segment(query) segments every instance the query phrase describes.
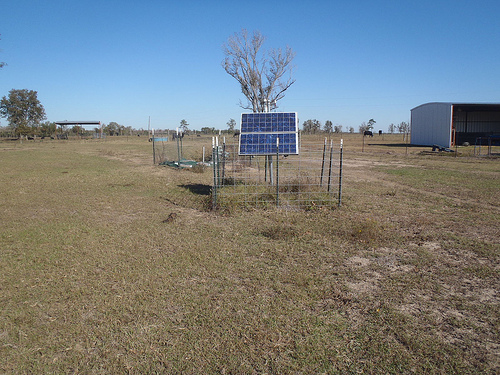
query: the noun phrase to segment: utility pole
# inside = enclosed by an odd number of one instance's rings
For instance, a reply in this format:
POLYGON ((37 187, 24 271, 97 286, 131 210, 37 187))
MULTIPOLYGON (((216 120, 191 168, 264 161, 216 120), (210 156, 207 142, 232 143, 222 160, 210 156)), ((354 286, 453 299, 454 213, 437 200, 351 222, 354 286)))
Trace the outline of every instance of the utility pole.
POLYGON ((150 115, 148 118, 148 139, 151 139, 151 135, 150 124, 150 115))

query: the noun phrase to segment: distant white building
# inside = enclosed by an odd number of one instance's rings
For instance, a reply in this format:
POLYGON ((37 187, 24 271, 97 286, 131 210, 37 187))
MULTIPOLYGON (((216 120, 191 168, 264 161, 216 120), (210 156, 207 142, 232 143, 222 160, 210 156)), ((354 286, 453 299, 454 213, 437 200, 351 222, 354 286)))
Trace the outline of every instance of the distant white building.
POLYGON ((500 103, 483 104, 465 103, 455 103, 436 102, 423 104, 411 110, 411 144, 418 145, 437 145, 447 147, 451 147, 456 144, 461 146, 465 141, 474 144, 479 137, 486 138, 500 134, 500 103))

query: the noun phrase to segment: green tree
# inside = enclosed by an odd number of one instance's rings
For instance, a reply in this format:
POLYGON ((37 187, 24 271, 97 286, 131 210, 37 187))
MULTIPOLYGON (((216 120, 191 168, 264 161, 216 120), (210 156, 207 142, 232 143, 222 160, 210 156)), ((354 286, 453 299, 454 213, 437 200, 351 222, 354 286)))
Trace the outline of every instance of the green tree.
POLYGON ((7 126, 5 127, 0 126, 0 137, 12 137, 14 136, 13 132, 11 128, 7 126))
POLYGON ((406 122, 401 122, 401 123, 397 125, 398 132, 401 133, 407 133, 409 130, 409 124, 406 122))
POLYGON ((324 130, 325 132, 330 133, 333 131, 333 125, 331 121, 329 120, 327 120, 324 125, 324 130))
POLYGON ((49 137, 55 134, 56 132, 57 125, 53 122, 46 121, 42 123, 41 124, 39 128, 40 128, 40 132, 42 137, 49 137))
POLYGON ((58 137, 59 136, 63 134, 66 134, 66 136, 68 132, 67 127, 67 125, 60 124, 59 127, 58 137))
POLYGON ((408 135, 408 134, 410 131, 410 127, 409 123, 405 122, 401 122, 401 123, 397 125, 398 132, 403 134, 403 141, 405 140, 408 135))
POLYGON ((228 128, 229 132, 233 132, 235 128, 236 124, 236 121, 235 120, 231 118, 227 123, 228 128))
POLYGON ((189 125, 185 119, 184 119, 180 121, 180 131, 181 129, 182 133, 184 133, 188 134, 189 130, 188 127, 189 125))
POLYGON ((286 90, 296 81, 291 78, 292 61, 295 55, 291 48, 281 49, 271 49, 267 51, 261 50, 266 38, 257 30, 251 35, 243 28, 240 32, 230 37, 224 47, 225 58, 222 65, 226 72, 238 81, 242 92, 248 100, 246 107, 240 102, 240 106, 245 109, 250 109, 254 112, 268 112, 277 107, 277 102, 284 97, 286 90))
POLYGON ((118 123, 114 122, 111 122, 107 125, 103 126, 103 132, 108 135, 111 136, 115 136, 113 135, 118 134, 118 123))
POLYGON ((38 99, 36 91, 24 89, 21 90, 11 89, 8 98, 4 96, 0 102, 0 116, 6 118, 17 136, 20 136, 37 133, 37 129, 40 124, 40 122, 46 119, 45 109, 38 99))
POLYGON ((370 119, 368 122, 367 127, 368 125, 368 130, 371 130, 369 131, 373 130, 374 126, 374 124, 377 122, 373 119, 370 119))
POLYGON ((362 122, 359 127, 359 133, 363 133, 368 130, 368 126, 366 122, 362 122))
POLYGON ((217 130, 213 127, 202 127, 201 130, 202 133, 205 134, 214 134, 216 131, 217 130))
POLYGON ((342 133, 342 129, 343 127, 342 125, 338 125, 338 124, 334 126, 334 132, 337 133, 342 133))
POLYGON ((76 135, 78 135, 82 133, 83 131, 83 127, 78 125, 74 125, 71 129, 71 132, 76 135))
POLYGON ((303 131, 310 134, 314 134, 318 132, 321 128, 321 122, 315 119, 314 120, 308 119, 310 120, 306 120, 303 124, 303 131))
POLYGON ((376 122, 374 119, 370 119, 367 123, 365 122, 362 123, 359 127, 359 131, 360 133, 364 133, 366 131, 372 131, 373 127, 376 122))

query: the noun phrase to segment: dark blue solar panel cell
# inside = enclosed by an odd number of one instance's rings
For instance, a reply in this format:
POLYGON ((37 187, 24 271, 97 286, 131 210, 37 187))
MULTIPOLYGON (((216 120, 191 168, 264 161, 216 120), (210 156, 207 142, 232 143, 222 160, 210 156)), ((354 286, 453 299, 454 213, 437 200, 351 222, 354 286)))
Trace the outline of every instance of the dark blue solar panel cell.
POLYGON ((252 155, 261 154, 266 155, 275 154, 277 151, 282 154, 292 154, 298 152, 297 142, 298 142, 297 132, 296 113, 274 113, 259 113, 243 114, 241 119, 240 154, 252 155), (276 145, 276 141, 279 137, 279 145, 277 149, 276 145))

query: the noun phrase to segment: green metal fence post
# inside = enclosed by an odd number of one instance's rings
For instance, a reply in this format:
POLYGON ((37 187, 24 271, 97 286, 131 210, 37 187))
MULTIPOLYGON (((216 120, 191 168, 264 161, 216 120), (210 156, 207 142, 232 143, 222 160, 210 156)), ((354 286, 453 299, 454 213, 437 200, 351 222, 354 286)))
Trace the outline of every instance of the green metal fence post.
POLYGON ((330 144, 330 154, 329 167, 328 184, 328 188, 327 186, 328 192, 330 192, 331 182, 332 167, 333 153, 333 141, 331 141, 330 144))
POLYGON ((324 144, 322 160, 321 172, 320 181, 320 186, 322 186, 324 172, 325 158, 327 142, 327 138, 325 136, 324 144))
POLYGON ((339 191, 338 196, 339 194, 338 201, 338 207, 341 207, 342 197, 342 181, 343 161, 343 139, 341 139, 340 148, 340 154, 339 173, 339 191))

